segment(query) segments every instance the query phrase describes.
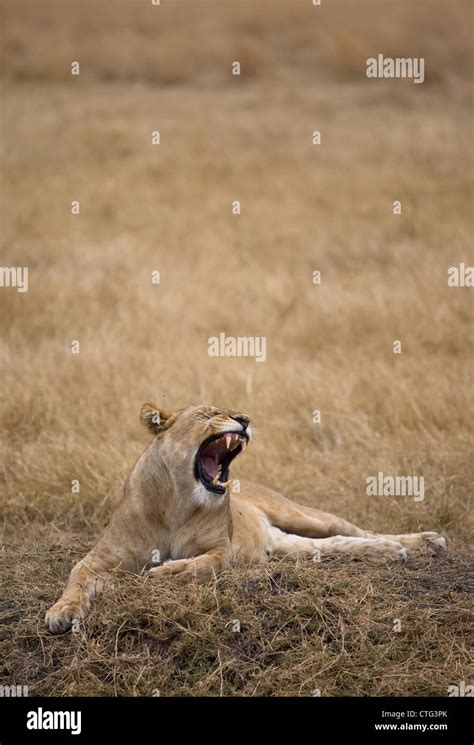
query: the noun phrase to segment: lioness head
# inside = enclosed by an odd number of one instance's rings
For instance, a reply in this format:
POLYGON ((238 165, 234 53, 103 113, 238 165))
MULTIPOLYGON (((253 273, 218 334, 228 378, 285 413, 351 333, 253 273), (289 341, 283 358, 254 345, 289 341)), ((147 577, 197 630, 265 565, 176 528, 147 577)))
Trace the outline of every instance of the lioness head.
POLYGON ((225 494, 229 482, 229 467, 234 458, 245 449, 250 439, 249 417, 241 413, 208 405, 186 407, 170 414, 157 406, 148 403, 141 406, 140 419, 150 432, 154 434, 159 441, 160 453, 173 472, 179 471, 184 478, 191 477, 196 485, 200 484, 209 492, 221 495, 225 494))

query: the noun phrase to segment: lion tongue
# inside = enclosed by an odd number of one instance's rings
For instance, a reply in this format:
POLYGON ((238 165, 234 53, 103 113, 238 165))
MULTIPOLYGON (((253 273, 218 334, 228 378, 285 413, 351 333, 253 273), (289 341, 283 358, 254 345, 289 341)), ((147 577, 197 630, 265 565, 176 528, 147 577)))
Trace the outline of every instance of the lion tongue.
POLYGON ((218 464, 217 460, 209 456, 203 456, 203 464, 206 471, 212 478, 218 475, 220 471, 220 467, 218 464))

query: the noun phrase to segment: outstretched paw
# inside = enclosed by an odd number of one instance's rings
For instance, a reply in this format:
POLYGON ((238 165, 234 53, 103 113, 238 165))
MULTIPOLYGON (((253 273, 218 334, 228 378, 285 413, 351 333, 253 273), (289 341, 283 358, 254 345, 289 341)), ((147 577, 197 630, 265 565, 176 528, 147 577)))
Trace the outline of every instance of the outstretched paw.
POLYGON ((66 600, 61 599, 49 609, 45 616, 45 623, 50 632, 54 634, 63 633, 77 621, 78 622, 84 618, 85 614, 85 609, 79 605, 66 600))
POLYGON ((435 532, 427 532, 422 534, 425 549, 432 554, 440 554, 447 551, 448 543, 446 538, 440 534, 435 532))

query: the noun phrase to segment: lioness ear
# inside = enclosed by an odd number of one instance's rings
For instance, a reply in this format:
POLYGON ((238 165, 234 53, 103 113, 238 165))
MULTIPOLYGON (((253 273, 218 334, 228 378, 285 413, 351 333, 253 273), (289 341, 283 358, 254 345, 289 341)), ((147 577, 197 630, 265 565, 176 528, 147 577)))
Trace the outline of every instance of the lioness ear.
POLYGON ((167 421, 170 419, 169 413, 159 408, 155 405, 150 403, 146 403, 141 406, 139 419, 152 434, 156 434, 166 428, 167 421))

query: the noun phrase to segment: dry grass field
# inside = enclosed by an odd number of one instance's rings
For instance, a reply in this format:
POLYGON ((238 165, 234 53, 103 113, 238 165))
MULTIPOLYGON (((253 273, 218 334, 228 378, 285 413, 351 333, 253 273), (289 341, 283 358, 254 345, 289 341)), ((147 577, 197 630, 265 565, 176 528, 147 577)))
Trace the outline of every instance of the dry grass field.
POLYGON ((331 2, 315 8, 309 0, 238 2, 95 2, 2 0, 2 266, 29 267, 29 292, 0 287, 0 497, 2 558, 0 684, 29 685, 30 695, 218 695, 311 696, 317 688, 324 695, 447 695, 448 686, 474 679, 469 644, 472 582, 473 383, 472 288, 447 286, 447 267, 472 263, 472 5, 465 1, 331 2), (175 407, 204 401, 240 409, 251 416, 256 439, 233 466, 232 476, 260 480, 301 503, 316 506, 379 532, 442 531, 450 538, 450 552, 441 558, 411 557, 405 565, 374 565, 346 560, 271 564, 225 572, 211 585, 181 588, 123 575, 103 594, 79 632, 52 638, 43 626, 44 612, 59 595, 70 570, 108 521, 126 476, 148 440, 136 417, 144 400, 175 407), (366 79, 365 60, 378 54, 426 58, 426 81, 366 79), (208 337, 220 334, 267 337, 267 360, 208 357, 208 337), (366 495, 366 477, 378 473, 424 475, 425 499, 366 495), (234 60, 241 61, 241 77, 230 74, 234 60), (81 75, 69 74, 73 60, 80 61, 81 75), (321 145, 312 145, 313 130, 321 130, 321 145), (393 201, 402 201, 402 215, 393 215, 393 201), (232 201, 241 201, 241 215, 232 214, 232 201), (80 201, 80 215, 70 214, 73 200, 80 201), (402 342, 402 354, 391 351, 394 339, 402 342), (312 284, 313 271, 321 271, 321 285, 312 284), (70 352, 73 340, 80 341, 80 355, 70 352), (160 146, 150 142, 154 130, 160 131, 160 146), (321 424, 312 423, 315 409, 321 410, 321 424))

